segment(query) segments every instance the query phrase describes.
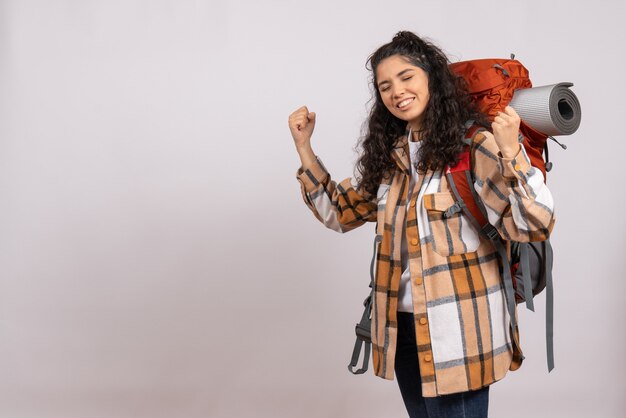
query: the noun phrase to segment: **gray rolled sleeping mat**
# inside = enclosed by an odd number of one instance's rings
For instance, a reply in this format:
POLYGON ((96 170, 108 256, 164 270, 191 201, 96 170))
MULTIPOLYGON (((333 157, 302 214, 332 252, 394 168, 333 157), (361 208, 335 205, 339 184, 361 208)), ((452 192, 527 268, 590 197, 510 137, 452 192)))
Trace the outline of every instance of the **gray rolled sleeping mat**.
POLYGON ((581 121, 581 108, 577 97, 570 88, 574 83, 563 82, 551 85, 516 90, 510 104, 523 120, 534 129, 548 136, 571 135, 578 129, 581 121))

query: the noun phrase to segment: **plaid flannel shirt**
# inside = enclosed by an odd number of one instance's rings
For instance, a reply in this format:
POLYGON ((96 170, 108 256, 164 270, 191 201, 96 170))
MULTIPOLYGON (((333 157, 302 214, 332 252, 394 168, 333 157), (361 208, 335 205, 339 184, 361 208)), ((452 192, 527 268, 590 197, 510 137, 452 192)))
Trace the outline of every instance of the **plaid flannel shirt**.
MULTIPOLYGON (((520 367, 523 357, 518 342, 518 329, 511 330, 497 251, 489 240, 479 235, 461 212, 445 218, 442 214, 454 204, 454 198, 442 170, 426 172, 414 186, 411 201, 407 201, 410 172, 407 135, 398 138, 392 153, 396 166, 394 172, 384 178, 375 197, 358 188, 352 177, 335 184, 319 159, 304 172, 301 167, 297 173, 305 203, 325 226, 339 232, 347 232, 369 221, 377 221, 377 234, 382 236, 377 253, 374 296, 372 312, 372 336, 373 368, 376 376, 393 380, 397 330, 397 299, 401 273, 401 248, 403 225, 406 221, 406 236, 409 247, 409 262, 417 344, 423 396, 430 397, 479 389, 503 378, 509 369, 514 370, 520 367)), ((476 134, 471 148, 474 188, 487 209, 488 219, 505 239, 525 242, 545 239, 550 235, 554 222, 552 196, 545 184, 541 171, 532 167, 523 147, 513 159, 499 157, 499 150, 492 134, 486 131, 476 134)))

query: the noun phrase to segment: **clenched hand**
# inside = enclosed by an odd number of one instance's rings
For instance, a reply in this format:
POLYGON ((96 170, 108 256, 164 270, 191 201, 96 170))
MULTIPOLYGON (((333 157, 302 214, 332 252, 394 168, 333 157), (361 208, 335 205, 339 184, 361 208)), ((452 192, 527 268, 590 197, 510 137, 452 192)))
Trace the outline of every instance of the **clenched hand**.
POLYGON ((491 125, 495 139, 503 158, 509 159, 515 157, 520 150, 520 146, 518 138, 519 128, 521 120, 518 114, 511 106, 507 106, 504 110, 504 112, 499 112, 491 125))

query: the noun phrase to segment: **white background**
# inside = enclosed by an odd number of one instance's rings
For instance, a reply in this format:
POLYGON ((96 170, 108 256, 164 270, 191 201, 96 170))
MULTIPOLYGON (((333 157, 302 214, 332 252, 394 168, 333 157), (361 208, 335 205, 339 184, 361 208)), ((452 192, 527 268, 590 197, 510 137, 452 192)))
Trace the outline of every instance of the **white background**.
POLYGON ((318 114, 313 146, 337 181, 352 174, 356 145, 370 97, 365 59, 399 30, 411 30, 440 44, 453 60, 508 56, 512 51, 526 65, 536 86, 570 80, 583 108, 582 126, 573 136, 561 138, 570 149, 551 148, 554 168, 549 178, 558 218, 554 233, 556 294, 555 331, 556 369, 548 375, 545 362, 543 295, 536 313, 521 312, 522 342, 527 358, 522 368, 491 387, 490 417, 623 417, 626 410, 625 312, 624 131, 625 5, 618 1, 346 1, 342 2, 117 0, 0 0, 0 418, 195 417, 400 417, 406 415, 396 384, 372 376, 351 376, 346 368, 354 340, 353 328, 366 295, 373 224, 342 236, 324 228, 305 208, 295 176, 299 163, 287 125, 288 114, 303 104, 318 114))

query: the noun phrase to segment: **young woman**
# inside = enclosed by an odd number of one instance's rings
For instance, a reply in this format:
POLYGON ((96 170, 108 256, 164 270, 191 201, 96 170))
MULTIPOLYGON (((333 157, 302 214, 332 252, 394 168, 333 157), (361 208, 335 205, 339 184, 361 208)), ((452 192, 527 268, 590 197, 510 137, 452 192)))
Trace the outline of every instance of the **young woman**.
MULTIPOLYGON (((450 72, 448 59, 440 49, 410 32, 402 31, 369 57, 375 99, 370 114, 357 167, 359 176, 335 183, 312 149, 310 141, 317 117, 304 106, 289 115, 289 125, 302 165, 297 174, 305 203, 324 225, 339 232, 347 232, 369 221, 377 221, 378 246, 372 319, 373 368, 377 376, 392 380, 395 372, 405 405, 411 417, 487 417, 489 385, 520 366, 523 357, 518 344, 517 329, 511 328, 496 249, 490 241, 477 233, 461 213, 442 215, 455 201, 443 171, 448 166, 454 166, 463 148, 468 119, 485 123, 484 117, 472 106, 461 79, 450 72)), ((540 171, 533 168, 518 139, 519 117, 512 108, 508 107, 490 123, 491 132, 484 131, 475 135, 471 148, 474 189, 487 210, 489 221, 504 238, 517 241, 541 240, 548 236, 553 226, 553 200, 540 171)))

